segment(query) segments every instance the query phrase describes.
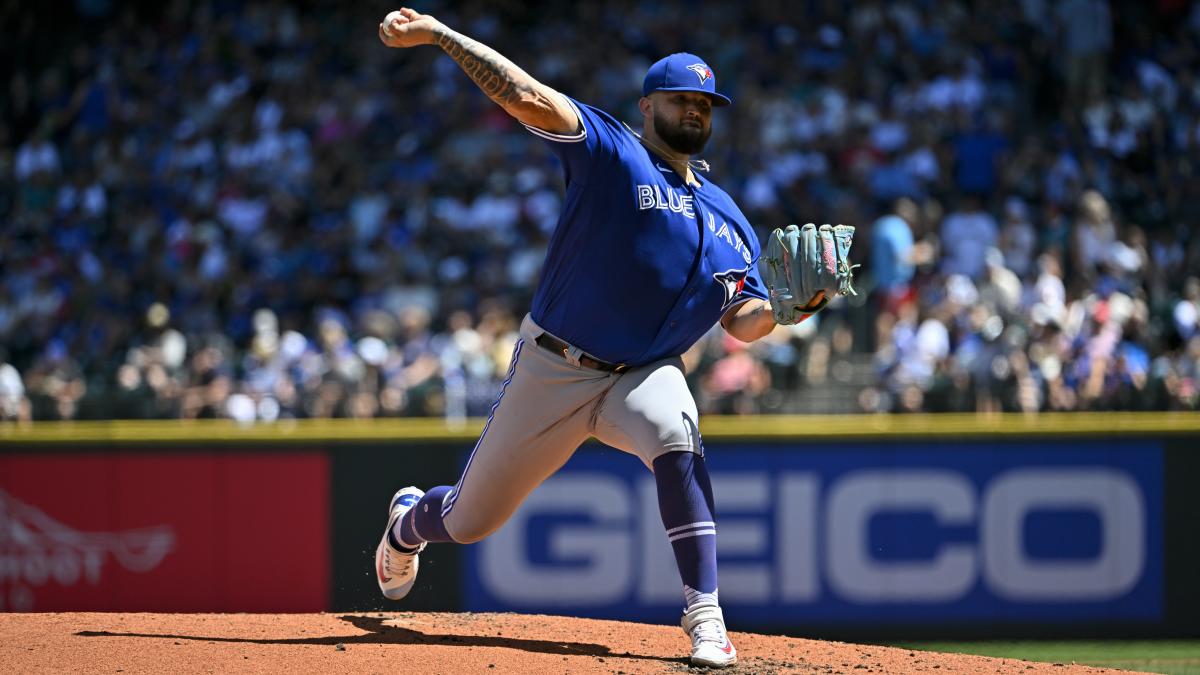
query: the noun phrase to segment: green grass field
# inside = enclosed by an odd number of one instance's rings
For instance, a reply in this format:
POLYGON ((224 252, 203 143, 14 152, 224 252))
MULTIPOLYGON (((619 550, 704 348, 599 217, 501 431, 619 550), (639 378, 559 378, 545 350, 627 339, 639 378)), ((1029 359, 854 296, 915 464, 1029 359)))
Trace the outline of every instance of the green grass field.
POLYGON ((895 644, 906 648, 942 652, 950 652, 1058 663, 1070 663, 1173 675, 1200 675, 1200 640, 1152 640, 1114 641, 997 641, 975 642, 914 642, 895 644))

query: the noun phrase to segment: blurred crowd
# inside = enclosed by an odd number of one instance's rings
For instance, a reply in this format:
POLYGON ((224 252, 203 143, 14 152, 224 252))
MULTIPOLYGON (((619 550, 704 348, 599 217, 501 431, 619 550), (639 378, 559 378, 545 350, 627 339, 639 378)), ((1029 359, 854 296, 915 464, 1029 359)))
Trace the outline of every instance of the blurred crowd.
MULTIPOLYGON (((320 3, 301 11, 284 1, 145 4, 77 0, 71 8, 7 2, 0 12, 0 274, 0 419, 227 417, 245 421, 290 417, 485 416, 504 374, 561 203, 562 181, 552 154, 490 101, 436 49, 388 50, 377 41, 376 26, 390 5, 320 3)), ((746 346, 715 329, 684 357, 701 411, 723 413, 861 411, 1196 409, 1200 402, 1200 198, 1200 5, 1178 0, 895 1, 577 3, 550 11, 513 0, 416 4, 499 51, 551 86, 633 123, 644 70, 663 54, 685 50, 703 54, 736 104, 717 112, 707 153, 712 178, 732 193, 761 235, 777 226, 806 221, 855 223, 860 296, 839 300, 815 318, 746 346)))

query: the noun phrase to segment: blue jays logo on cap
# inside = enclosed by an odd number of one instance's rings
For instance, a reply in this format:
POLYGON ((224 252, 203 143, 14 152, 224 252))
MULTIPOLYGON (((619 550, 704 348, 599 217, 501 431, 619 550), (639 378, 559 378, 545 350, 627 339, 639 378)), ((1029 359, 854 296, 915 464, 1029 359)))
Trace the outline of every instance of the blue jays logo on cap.
POLYGON ((714 107, 732 104, 730 97, 716 91, 715 75, 711 68, 698 56, 687 53, 677 53, 666 57, 653 64, 647 72, 643 84, 643 95, 648 95, 655 91, 693 91, 707 94, 711 97, 714 107))
POLYGON ((696 73, 700 80, 701 85, 702 84, 712 77, 712 72, 704 63, 698 63, 687 66, 687 69, 696 73))

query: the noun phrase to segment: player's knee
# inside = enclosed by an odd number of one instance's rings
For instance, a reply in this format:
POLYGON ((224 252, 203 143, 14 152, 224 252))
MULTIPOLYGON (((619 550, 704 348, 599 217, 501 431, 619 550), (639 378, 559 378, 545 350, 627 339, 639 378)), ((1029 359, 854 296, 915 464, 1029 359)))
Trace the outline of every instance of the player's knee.
POLYGON ((698 453, 699 449, 698 443, 694 437, 685 433, 677 431, 673 431, 666 434, 660 434, 659 439, 659 454, 664 454, 670 452, 678 452, 680 451, 698 453))
POLYGON ((680 451, 701 453, 701 443, 697 425, 690 416, 684 413, 679 420, 673 420, 669 423, 662 423, 656 424, 656 440, 658 447, 652 449, 651 456, 680 451))

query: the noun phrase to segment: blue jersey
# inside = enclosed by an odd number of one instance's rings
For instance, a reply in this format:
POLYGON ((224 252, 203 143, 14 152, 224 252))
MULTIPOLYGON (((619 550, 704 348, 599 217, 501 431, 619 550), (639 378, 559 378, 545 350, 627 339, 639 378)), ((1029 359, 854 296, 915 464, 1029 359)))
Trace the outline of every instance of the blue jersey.
POLYGON ((768 298, 755 266, 761 249, 754 231, 732 199, 714 183, 698 176, 700 186, 687 185, 682 177, 648 149, 629 128, 601 110, 572 100, 584 128, 575 135, 557 135, 527 126, 532 133, 547 140, 562 163, 566 184, 564 206, 549 245, 531 316, 542 328, 603 360, 636 366, 683 353, 714 325, 728 308, 752 298, 768 298))

